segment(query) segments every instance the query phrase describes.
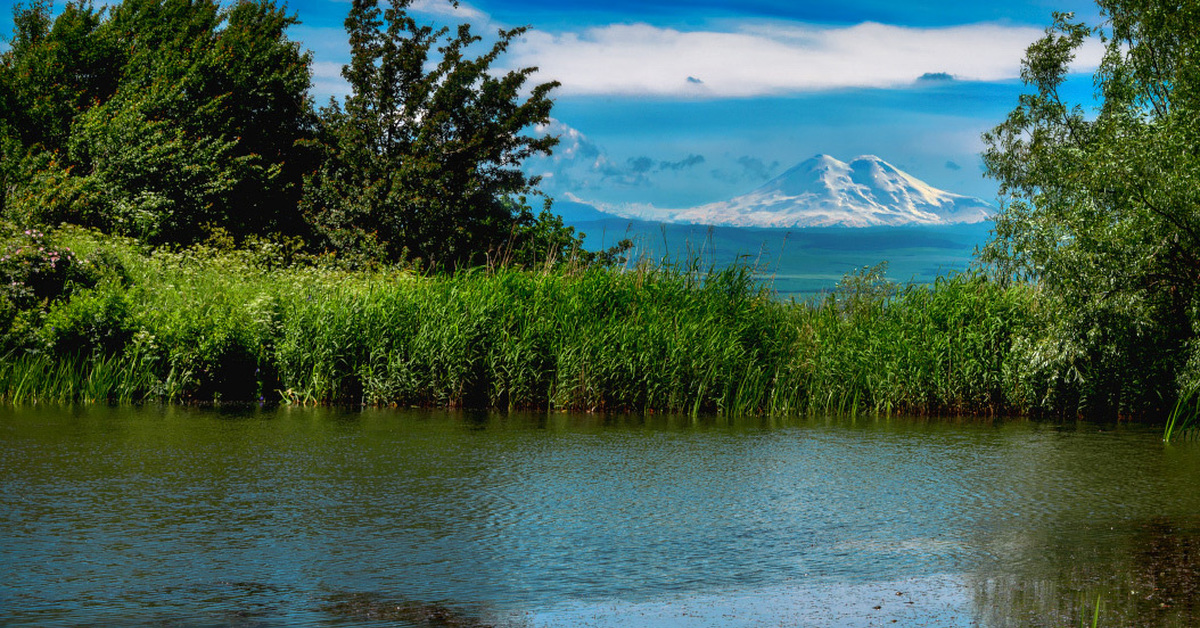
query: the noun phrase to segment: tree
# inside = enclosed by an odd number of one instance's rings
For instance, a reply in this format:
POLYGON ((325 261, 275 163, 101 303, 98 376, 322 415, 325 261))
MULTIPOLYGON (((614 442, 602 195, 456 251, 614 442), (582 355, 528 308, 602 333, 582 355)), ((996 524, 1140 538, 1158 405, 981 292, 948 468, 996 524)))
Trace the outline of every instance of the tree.
POLYGON ((17 6, 14 10, 14 29, 10 50, 4 53, 0 69, 6 80, 0 81, 6 96, 3 118, 25 146, 41 146, 49 150, 64 150, 73 118, 99 100, 106 100, 115 91, 122 63, 120 47, 101 31, 103 11, 95 10, 90 4, 69 2, 57 18, 51 19, 49 1, 41 0, 27 7, 17 6))
POLYGON ((286 37, 286 28, 298 22, 268 0, 244 0, 224 8, 215 0, 128 0, 99 11, 86 2, 71 2, 52 20, 47 2, 15 8, 16 31, 11 49, 0 56, 0 99, 7 105, 0 115, 0 132, 5 142, 4 212, 23 224, 73 222, 96 226, 158 242, 188 242, 203 238, 207 227, 220 227, 238 236, 272 231, 295 232, 304 228, 297 209, 302 175, 312 167, 296 143, 311 137, 314 121, 308 94, 310 56, 286 37))
POLYGON ((1002 206, 993 238, 982 255, 1004 274, 1038 282, 1047 298, 1046 336, 1024 342, 1028 368, 1018 379, 1050 382, 1050 386, 1029 386, 1032 404, 1073 405, 1081 410, 1126 413, 1154 410, 1171 403, 1179 391, 1194 390, 1200 383, 1200 98, 1200 3, 1157 0, 1098 0, 1107 21, 1096 29, 1075 21, 1071 14, 1056 14, 1053 28, 1028 49, 1021 76, 1030 88, 1004 122, 984 135, 986 172, 1000 182, 1002 206), (1097 107, 1090 111, 1060 97, 1074 54, 1090 35, 1101 38, 1106 51, 1095 77, 1097 107))
POLYGON ((352 61, 341 71, 353 90, 341 105, 335 100, 321 112, 322 165, 306 180, 303 209, 330 247, 347 255, 373 259, 418 259, 448 268, 477 264, 513 246, 521 249, 528 243, 515 241, 530 236, 556 247, 579 244, 572 231, 549 219, 549 215, 534 216, 522 197, 537 193, 538 178, 525 175, 519 165, 533 154, 549 154, 558 138, 526 134, 532 125, 548 123, 555 82, 536 85, 524 92, 527 79, 537 69, 526 68, 495 75, 491 67, 525 29, 500 30, 496 42, 475 58, 467 54, 482 42, 466 24, 451 30, 418 23, 407 11, 411 0, 395 0, 383 11, 374 0, 354 0, 345 24, 350 40, 352 61))
POLYGON ((4 215, 16 198, 28 198, 26 205, 46 202, 44 191, 30 189, 29 183, 36 179, 43 184, 48 178, 58 182, 63 174, 56 154, 65 155, 71 124, 75 117, 98 101, 108 99, 115 90, 122 62, 118 61, 121 49, 99 32, 104 14, 83 3, 69 2, 57 18, 51 18, 49 1, 40 0, 30 5, 13 7, 14 27, 9 49, 0 55, 0 215, 4 215), (43 173, 44 169, 52 165, 61 171, 57 173, 43 173))

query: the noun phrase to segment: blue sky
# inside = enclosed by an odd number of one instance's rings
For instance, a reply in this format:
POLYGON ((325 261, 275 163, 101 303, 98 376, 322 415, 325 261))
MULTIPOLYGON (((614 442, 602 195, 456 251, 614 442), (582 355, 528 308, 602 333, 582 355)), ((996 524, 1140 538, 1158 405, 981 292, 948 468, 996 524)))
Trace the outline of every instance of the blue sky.
MULTIPOLYGON (((579 0, 476 0, 464 3, 451 17, 443 0, 417 2, 429 18, 469 21, 482 32, 523 24, 532 30, 506 59, 513 67, 538 66, 541 80, 560 80, 551 130, 564 140, 553 158, 531 161, 530 170, 545 175, 543 188, 557 199, 573 198, 611 208, 632 204, 679 208, 723 200, 749 191, 798 162, 821 152, 846 160, 873 153, 940 188, 992 200, 997 186, 981 176, 980 134, 1003 119, 1020 94, 1019 64, 1024 48, 1041 34, 1055 10, 1070 11, 1095 23, 1099 13, 1089 0, 1015 0, 1003 2, 933 2, 749 0, 579 0), (953 77, 949 80, 921 80, 922 75, 953 77)), ((306 25, 296 32, 318 55, 318 91, 336 92, 338 62, 345 59, 344 37, 336 37, 344 4, 327 0, 308 0, 292 5, 306 25)), ((1083 74, 1071 85, 1081 98, 1090 95, 1094 53, 1078 65, 1083 74)))
MULTIPOLYGON (((523 24, 532 28, 503 61, 513 67, 539 66, 538 80, 561 80, 550 129, 564 140, 554 157, 528 163, 529 170, 546 176, 543 188, 558 199, 573 198, 609 207, 640 203, 674 209, 721 200, 746 192, 808 157, 821 152, 846 160, 873 153, 937 187, 992 200, 996 185, 981 176, 979 135, 1002 119, 1020 94, 1019 64, 1024 48, 1041 34, 1053 11, 1072 11, 1096 24, 1096 6, 1082 0, 936 1, 932 2, 740 0, 579 0, 473 0, 453 9, 443 0, 416 0, 413 11, 432 21, 472 23, 480 34, 523 24)), ((315 54, 314 92, 321 102, 345 90, 338 73, 349 53, 341 23, 350 4, 341 0, 301 0, 288 3, 303 23, 291 33, 315 54)), ((1098 56, 1093 46, 1076 64, 1081 74, 1070 86, 1080 99, 1091 94, 1090 72, 1098 56)), ((6 13, 0 29, 9 33, 12 18, 6 13)))

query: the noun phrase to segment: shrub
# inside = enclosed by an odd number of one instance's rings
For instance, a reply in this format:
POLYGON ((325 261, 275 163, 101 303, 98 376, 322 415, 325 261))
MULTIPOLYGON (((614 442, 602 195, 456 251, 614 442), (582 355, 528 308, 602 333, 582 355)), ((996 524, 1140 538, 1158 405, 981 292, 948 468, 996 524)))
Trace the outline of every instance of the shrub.
POLYGON ((60 302, 50 309, 44 318, 40 335, 47 349, 53 354, 61 356, 80 355, 112 355, 121 353, 136 331, 128 296, 122 288, 111 283, 106 283, 93 289, 80 292, 68 301, 60 302))

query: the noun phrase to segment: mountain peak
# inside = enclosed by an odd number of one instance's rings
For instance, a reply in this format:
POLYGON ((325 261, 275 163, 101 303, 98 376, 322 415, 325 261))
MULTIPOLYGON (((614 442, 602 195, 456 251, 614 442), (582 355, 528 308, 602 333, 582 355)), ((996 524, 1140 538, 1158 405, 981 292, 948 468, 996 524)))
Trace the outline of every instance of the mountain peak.
POLYGON ((799 170, 805 170, 810 171, 820 169, 834 169, 841 170, 847 168, 849 165, 827 154, 818 154, 802 162, 786 172, 791 172, 799 170))
POLYGON ((726 201, 674 212, 672 218, 674 222, 734 226, 787 228, 826 226, 871 226, 917 224, 940 224, 980 222, 991 217, 994 209, 981 199, 950 193, 931 186, 874 155, 862 155, 847 163, 825 154, 819 154, 802 162, 748 194, 726 201))

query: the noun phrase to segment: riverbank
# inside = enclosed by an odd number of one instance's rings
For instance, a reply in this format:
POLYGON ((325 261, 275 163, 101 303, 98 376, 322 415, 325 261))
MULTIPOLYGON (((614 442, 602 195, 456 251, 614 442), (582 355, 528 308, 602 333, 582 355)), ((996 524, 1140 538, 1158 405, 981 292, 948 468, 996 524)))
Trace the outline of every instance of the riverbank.
POLYGON ((1081 383, 1051 376, 1030 356, 1047 313, 1040 293, 1028 284, 1002 284, 981 273, 954 274, 929 285, 901 287, 884 280, 881 268, 850 275, 832 292, 816 303, 781 302, 744 266, 711 270, 695 264, 640 264, 619 268, 580 267, 566 263, 538 271, 497 268, 447 275, 425 275, 401 268, 343 271, 333 263, 287 264, 286 250, 274 243, 243 250, 195 247, 179 251, 143 251, 135 243, 66 228, 52 237, 24 234, 30 245, 72 261, 10 280, 0 398, 7 402, 264 400, 286 402, 651 412, 793 414, 826 411, 934 414, 1077 413, 1088 389, 1081 383), (23 304, 11 295, 18 280, 28 284, 23 304))

